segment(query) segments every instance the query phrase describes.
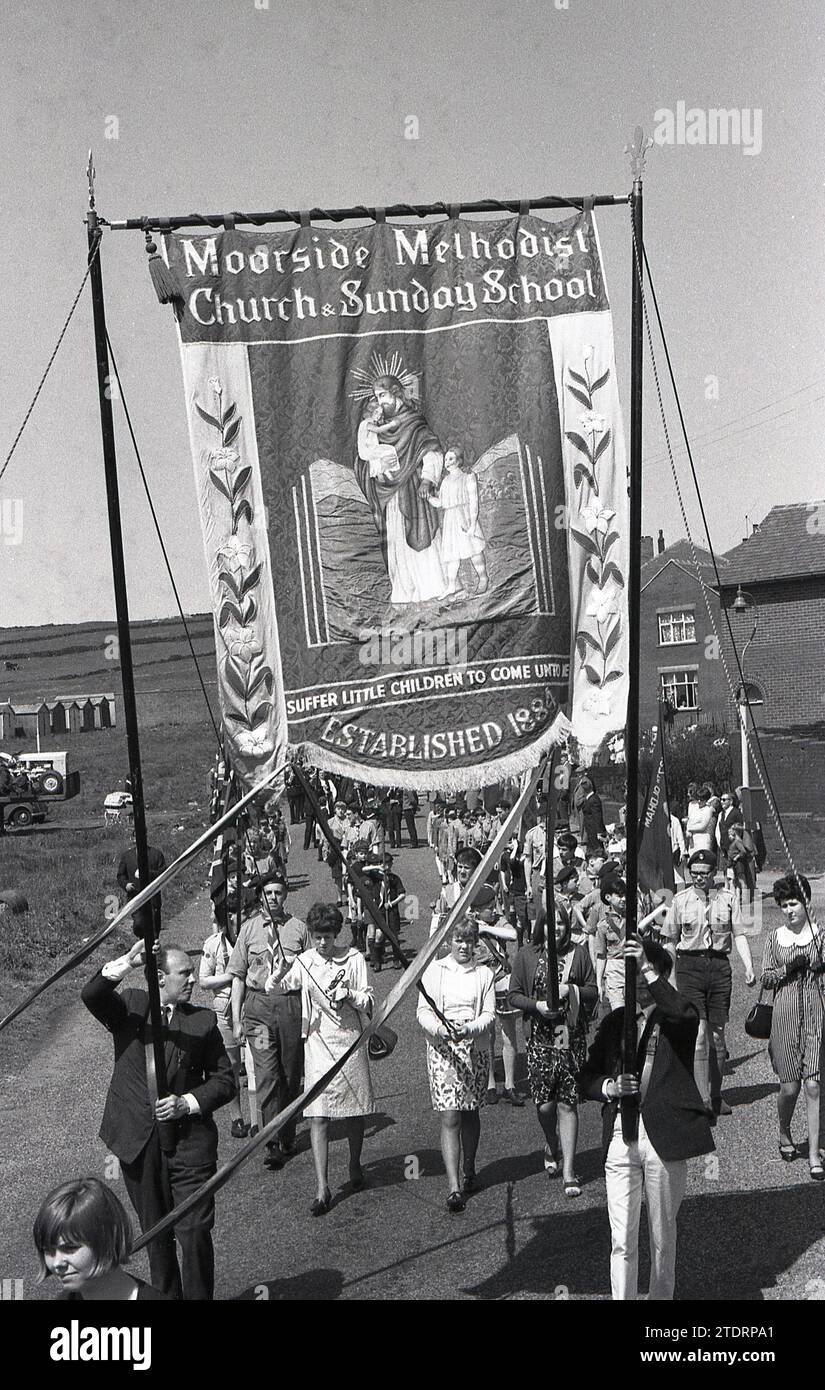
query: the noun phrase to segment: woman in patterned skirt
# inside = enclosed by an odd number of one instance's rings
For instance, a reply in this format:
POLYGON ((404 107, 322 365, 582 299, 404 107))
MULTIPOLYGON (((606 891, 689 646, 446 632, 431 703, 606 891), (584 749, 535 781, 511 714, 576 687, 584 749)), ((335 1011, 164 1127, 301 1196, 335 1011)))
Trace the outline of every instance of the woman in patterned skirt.
POLYGON ((777 1100, 779 1124, 779 1154, 787 1162, 796 1158, 798 1152, 791 1136, 792 1119, 802 1084, 805 1089, 810 1177, 815 1181, 824 1181, 825 1177, 819 1145, 820 1055, 823 1024, 823 974, 825 964, 823 934, 809 913, 810 885, 806 877, 787 875, 774 884, 774 898, 784 917, 784 922, 767 937, 763 958, 762 987, 773 991, 774 999, 769 1055, 780 1084, 777 1100))
POLYGON ((465 1210, 465 1194, 478 1190, 475 1163, 480 1134, 480 1107, 484 1102, 490 1067, 487 1034, 495 1022, 494 972, 474 960, 479 937, 477 924, 464 918, 454 926, 449 956, 433 962, 425 972, 421 983, 436 1009, 422 993, 417 1006, 418 1021, 427 1036, 427 1066, 433 1109, 441 1114, 441 1146, 449 1185, 448 1210, 458 1212, 465 1210), (459 1182, 459 1157, 463 1147, 463 1182, 459 1182))
POLYGON ((578 1130, 578 1074, 586 1058, 588 1021, 597 1001, 595 975, 587 946, 572 943, 570 916, 562 903, 555 904, 555 933, 557 950, 560 1008, 564 1017, 555 1025, 549 1021, 550 1008, 547 1002, 548 956, 546 945, 546 914, 540 913, 536 920, 532 944, 524 947, 516 956, 511 977, 510 1004, 530 1019, 531 1027, 527 1048, 528 1079, 539 1122, 545 1137, 544 1166, 550 1178, 559 1174, 559 1137, 561 1144, 565 1196, 575 1199, 581 1195, 581 1184, 574 1170, 578 1130))

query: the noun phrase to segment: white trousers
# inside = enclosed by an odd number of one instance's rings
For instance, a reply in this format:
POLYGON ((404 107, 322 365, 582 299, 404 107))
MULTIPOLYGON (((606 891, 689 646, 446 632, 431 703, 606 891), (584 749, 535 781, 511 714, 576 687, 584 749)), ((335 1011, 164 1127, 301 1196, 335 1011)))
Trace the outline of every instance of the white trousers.
POLYGON ((651 1264, 649 1300, 672 1300, 674 1295, 678 1212, 686 1190, 687 1165, 685 1160, 663 1162, 652 1146, 640 1116, 637 1140, 629 1144, 622 1138, 621 1119, 618 1115, 605 1164, 607 1200, 612 1240, 610 1269, 612 1300, 635 1300, 638 1295, 638 1253, 639 1227, 643 1186, 647 1209, 651 1264))

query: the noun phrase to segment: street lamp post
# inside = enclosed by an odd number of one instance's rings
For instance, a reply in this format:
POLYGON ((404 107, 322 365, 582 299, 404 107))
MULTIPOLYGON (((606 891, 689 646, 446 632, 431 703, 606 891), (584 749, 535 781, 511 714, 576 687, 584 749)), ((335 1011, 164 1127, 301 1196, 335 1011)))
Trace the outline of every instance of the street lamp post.
POLYGON ((752 594, 739 585, 733 604, 734 611, 738 614, 744 614, 749 608, 753 608, 754 622, 750 637, 743 647, 740 660, 742 680, 737 692, 740 728, 742 786, 749 789, 749 758, 747 736, 747 718, 748 706, 745 677, 745 657, 748 648, 753 641, 757 631, 759 616, 758 606, 752 594))

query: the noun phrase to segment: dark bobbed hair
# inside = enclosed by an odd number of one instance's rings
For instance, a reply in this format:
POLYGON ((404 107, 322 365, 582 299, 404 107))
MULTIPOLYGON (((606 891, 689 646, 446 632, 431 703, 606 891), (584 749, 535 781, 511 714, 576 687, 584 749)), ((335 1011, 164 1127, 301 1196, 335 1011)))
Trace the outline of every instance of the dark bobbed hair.
MULTIPOLYGON (((565 950, 569 943, 572 930, 572 924, 570 915, 566 907, 563 903, 556 901, 554 907, 556 920, 564 926, 564 935, 559 949, 565 950)), ((536 947, 543 947, 545 943, 547 916, 546 911, 542 910, 537 913, 531 937, 531 944, 536 947)))
POLYGON ((602 903, 607 904, 608 895, 613 894, 626 894, 627 890, 625 880, 618 876, 613 876, 604 880, 601 885, 600 896, 602 903))
POLYGON ((343 916, 335 904, 319 903, 314 904, 308 912, 306 922, 309 933, 323 933, 330 932, 337 936, 343 925, 343 916))
POLYGON ((477 849, 468 847, 461 850, 457 857, 456 864, 470 864, 474 869, 481 861, 481 856, 477 849))
POLYGON ((656 971, 660 978, 667 980, 673 970, 673 960, 669 952, 660 944, 651 940, 644 940, 643 945, 644 954, 648 962, 656 971))
POLYGON ((773 895, 777 906, 794 898, 809 905, 811 898, 811 887, 807 878, 801 874, 788 874, 775 881, 773 887, 773 895))
POLYGON ((42 1202, 33 1225, 33 1237, 39 1260, 38 1284, 49 1276, 45 1255, 54 1251, 61 1245, 86 1245, 93 1251, 95 1258, 94 1275, 103 1274, 128 1262, 132 1254, 133 1234, 130 1219, 110 1184, 93 1176, 69 1181, 53 1189, 42 1202))

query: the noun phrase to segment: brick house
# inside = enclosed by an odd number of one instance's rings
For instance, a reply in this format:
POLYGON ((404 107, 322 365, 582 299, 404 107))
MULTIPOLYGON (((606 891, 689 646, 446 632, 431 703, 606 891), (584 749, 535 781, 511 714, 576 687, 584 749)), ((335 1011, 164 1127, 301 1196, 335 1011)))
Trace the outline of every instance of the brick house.
MULTIPOLYGON (((640 688, 640 722, 643 730, 657 723, 659 697, 666 696, 674 710, 675 724, 710 723, 724 729, 735 727, 735 710, 729 696, 702 585, 696 573, 690 544, 684 539, 666 548, 660 531, 658 553, 654 554, 652 537, 644 537, 641 575, 640 688)), ((720 604, 714 587, 716 580, 710 554, 697 545, 696 554, 709 602, 718 628, 720 624, 720 604)), ((726 574, 726 557, 716 557, 721 574, 726 574)))
MULTIPOLYGON (((717 647, 688 541, 682 540, 665 549, 661 531, 655 556, 651 537, 644 538, 641 583, 641 666, 640 717, 643 730, 656 724, 658 695, 666 694, 675 709, 675 725, 708 724, 729 735, 737 785, 741 780, 738 712, 727 683, 721 653, 725 656, 734 687, 740 682, 724 616, 727 611, 743 667, 751 707, 778 803, 784 810, 825 812, 825 503, 805 502, 774 507, 746 540, 717 559, 721 581, 718 591, 710 554, 697 546, 696 553, 721 641, 717 647), (737 610, 733 606, 740 588, 746 608, 737 610)), ((751 785, 759 781, 751 767, 751 785)))
MULTIPOLYGON (((796 810, 825 810, 825 501, 775 506, 742 544, 727 553, 720 591, 721 605, 728 611, 740 654, 748 641, 743 664, 749 697, 779 803, 796 810), (733 607, 740 587, 747 608, 738 613, 733 607)), ((732 662, 734 681, 739 678, 732 662)))

